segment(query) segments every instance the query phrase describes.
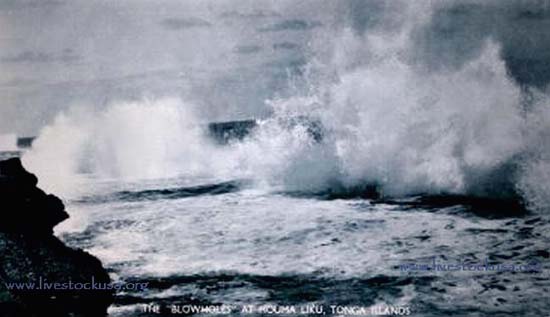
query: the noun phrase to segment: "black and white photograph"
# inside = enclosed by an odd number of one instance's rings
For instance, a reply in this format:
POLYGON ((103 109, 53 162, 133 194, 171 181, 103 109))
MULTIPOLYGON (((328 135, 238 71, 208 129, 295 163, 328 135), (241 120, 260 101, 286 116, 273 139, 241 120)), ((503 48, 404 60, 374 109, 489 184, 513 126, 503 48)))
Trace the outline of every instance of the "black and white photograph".
POLYGON ((282 316, 550 317, 550 0, 0 0, 0 317, 27 317, 282 316))

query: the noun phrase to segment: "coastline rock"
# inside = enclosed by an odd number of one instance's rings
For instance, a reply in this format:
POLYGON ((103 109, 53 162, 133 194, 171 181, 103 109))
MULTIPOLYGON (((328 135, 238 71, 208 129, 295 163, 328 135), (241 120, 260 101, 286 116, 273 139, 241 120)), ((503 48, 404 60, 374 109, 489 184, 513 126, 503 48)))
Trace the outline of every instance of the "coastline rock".
POLYGON ((113 290, 99 289, 75 289, 85 285, 88 288, 103 288, 112 281, 98 259, 83 251, 69 248, 53 235, 53 227, 68 217, 60 198, 45 193, 37 187, 37 178, 25 170, 17 157, 4 161, 0 161, 0 202, 2 206, 0 228, 0 316, 104 316, 113 299, 113 290))

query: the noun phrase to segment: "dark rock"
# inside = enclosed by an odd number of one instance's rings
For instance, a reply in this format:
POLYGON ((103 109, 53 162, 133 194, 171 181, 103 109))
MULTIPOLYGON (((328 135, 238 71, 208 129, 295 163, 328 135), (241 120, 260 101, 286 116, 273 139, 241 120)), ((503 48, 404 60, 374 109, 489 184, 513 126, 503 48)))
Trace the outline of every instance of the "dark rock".
POLYGON ((220 144, 226 144, 233 140, 241 140, 245 137, 250 134, 253 129, 257 126, 256 120, 243 120, 241 121, 236 121, 222 122, 210 123, 208 126, 208 131, 210 135, 214 140, 220 144))
POLYGON ((68 248, 53 235, 53 227, 68 217, 61 200, 52 195, 48 195, 36 187, 37 178, 23 168, 19 159, 11 159, 0 162, 0 197, 2 205, 0 228, 0 316, 105 316, 108 307, 113 301, 113 290, 77 290, 76 284, 87 287, 101 287, 110 283, 110 278, 98 259, 83 251, 68 248), (14 283, 27 283, 19 284, 19 289, 14 283))
POLYGON ((0 223, 0 231, 4 232, 25 233, 52 233, 55 225, 68 218, 68 216, 60 199, 52 195, 48 195, 36 187, 38 181, 36 176, 26 171, 22 166, 21 161, 17 158, 13 158, 0 162, 0 196, 2 203, 4 214, 0 223))
POLYGON ((20 148, 31 148, 33 143, 35 139, 35 137, 19 137, 17 140, 17 146, 20 148))

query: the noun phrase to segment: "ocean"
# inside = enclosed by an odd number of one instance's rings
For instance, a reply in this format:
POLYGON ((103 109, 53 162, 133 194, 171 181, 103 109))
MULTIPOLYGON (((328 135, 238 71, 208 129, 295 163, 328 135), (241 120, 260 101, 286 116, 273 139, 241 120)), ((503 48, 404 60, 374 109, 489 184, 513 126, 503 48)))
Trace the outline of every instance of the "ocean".
POLYGON ((153 316, 158 314, 146 313, 143 305, 157 305, 167 315, 182 314, 186 305, 227 305, 233 309, 220 315, 241 315, 242 306, 252 305, 267 312, 270 304, 278 315, 295 316, 299 314, 285 313, 284 307, 321 306, 326 314, 342 315, 331 312, 331 306, 366 307, 369 316, 376 307, 406 307, 412 316, 542 316, 547 310, 547 302, 542 300, 550 286, 547 244, 550 222, 547 216, 522 212, 500 215, 500 207, 490 210, 447 197, 444 202, 419 204, 421 196, 386 202, 357 197, 345 199, 261 190, 248 183, 240 181, 224 182, 178 178, 133 182, 103 181, 86 177, 79 185, 86 194, 66 201, 71 218, 57 228, 58 235, 70 246, 82 248, 99 257, 116 281, 147 284, 147 290, 120 291, 110 311, 111 316, 153 316), (486 261, 495 265, 537 265, 523 271, 491 268, 471 271, 467 269, 404 269, 402 265, 484 265, 486 261))
MULTIPOLYGON (((202 6, 197 0, 188 11, 167 2, 160 13, 147 2, 108 9, 106 2, 85 12, 118 12, 93 41, 82 44, 83 58, 64 58, 77 76, 102 45, 108 48, 73 85, 91 78, 89 86, 47 86, 46 102, 73 102, 75 106, 59 106, 49 120, 29 116, 28 121, 40 119, 41 127, 31 147, 20 152, 25 168, 39 177, 39 187, 62 198, 71 217, 55 228, 55 234, 70 246, 83 249, 100 259, 115 282, 148 286, 144 289, 120 289, 109 311, 110 316, 204 315, 259 316, 333 315, 340 316, 406 315, 423 316, 548 316, 550 292, 550 136, 550 95, 542 75, 527 68, 545 64, 549 57, 534 57, 532 44, 545 53, 548 8, 531 1, 505 5, 491 1, 348 1, 342 6, 327 2, 273 2, 261 11, 227 2, 202 6), (179 18, 174 12, 191 12, 196 16, 179 18), (134 71, 144 65, 151 66, 142 72, 134 71)), ((30 53, 21 56, 58 62, 63 56, 30 53)), ((43 78, 65 78, 54 73, 43 78)))
POLYGON ((209 182, 175 178, 141 183, 100 182, 90 179, 85 181, 87 195, 70 200, 67 206, 72 218, 58 228, 59 236, 71 246, 82 248, 99 257, 115 279, 135 283, 148 283, 147 291, 124 291, 119 293, 110 311, 111 316, 145 315, 143 304, 158 305, 167 316, 176 307, 188 305, 233 305, 230 315, 240 315, 240 307, 247 305, 301 306, 321 304, 328 315, 332 306, 373 307, 383 306, 408 307, 412 316, 542 316, 548 309, 544 299, 550 286, 547 244, 550 222, 546 215, 523 214, 499 216, 499 209, 477 215, 474 207, 450 200, 448 204, 416 205, 418 197, 387 203, 358 198, 330 199, 321 196, 299 197, 291 194, 263 191, 239 182, 209 182), (492 264, 524 265, 535 263, 543 266, 532 271, 448 271, 403 270, 402 266, 411 263, 431 265, 435 258, 436 263, 479 265, 488 260, 492 264))
MULTIPOLYGON (((346 164, 341 152, 333 152, 338 132, 327 129, 322 121, 286 114, 256 123, 226 123, 222 125, 181 125, 180 101, 170 99, 150 104, 125 104, 111 108, 125 118, 143 115, 149 123, 137 131, 132 120, 126 127, 123 119, 116 120, 117 138, 107 138, 109 123, 114 114, 94 119, 93 130, 84 125, 73 125, 64 119, 46 130, 23 155, 24 164, 41 177, 39 185, 63 197, 71 217, 56 228, 56 234, 68 245, 86 250, 101 260, 115 281, 148 286, 144 289, 124 289, 119 291, 109 314, 113 316, 146 316, 187 314, 210 315, 402 315, 427 316, 541 316, 548 310, 545 298, 550 288, 548 253, 550 218, 525 194, 521 197, 516 178, 525 159, 512 154, 507 161, 484 170, 445 170, 449 163, 441 158, 443 164, 424 171, 418 165, 414 181, 392 172, 389 166, 369 166, 369 159, 345 172, 346 164), (351 171, 363 172, 387 167, 389 182, 356 181, 351 171), (438 180, 449 185, 433 188, 435 180, 427 181, 434 168, 438 180), (60 164, 46 165, 48 155, 54 155, 60 164), (470 185, 467 175, 475 172, 477 176, 470 185), (184 140, 170 138, 176 130, 184 140), (74 173, 67 175, 68 167, 74 167, 74 173), (461 175, 448 183, 451 175, 461 175), (453 188, 458 180, 465 184, 453 188)), ((385 161, 409 159, 411 147, 404 146, 385 161)), ((421 151, 414 154, 430 159, 431 152, 421 151)), ((345 159, 357 162, 355 155, 345 159)))

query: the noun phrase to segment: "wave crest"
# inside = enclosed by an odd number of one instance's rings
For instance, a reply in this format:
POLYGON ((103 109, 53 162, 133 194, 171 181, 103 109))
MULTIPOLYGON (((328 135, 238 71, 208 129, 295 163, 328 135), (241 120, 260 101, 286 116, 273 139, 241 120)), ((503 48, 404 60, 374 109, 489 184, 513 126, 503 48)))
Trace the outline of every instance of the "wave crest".
POLYGON ((550 205, 550 100, 546 93, 520 87, 508 76, 506 65, 500 56, 500 46, 489 40, 476 56, 458 66, 430 69, 416 60, 411 41, 416 30, 429 19, 414 20, 416 9, 426 18, 426 8, 410 5, 404 22, 392 28, 379 28, 361 35, 343 28, 323 45, 323 53, 312 60, 297 79, 293 95, 285 98, 275 98, 267 102, 273 113, 271 117, 259 121, 253 132, 242 140, 220 146, 205 137, 198 118, 191 112, 192 107, 176 99, 114 104, 105 111, 82 115, 77 112, 59 116, 53 124, 43 130, 32 151, 25 155, 25 162, 39 173, 40 165, 61 162, 55 168, 72 172, 83 171, 120 178, 142 178, 178 176, 253 179, 261 186, 297 192, 354 191, 358 188, 375 188, 381 195, 395 197, 421 194, 434 195, 447 194, 499 198, 521 197, 530 209, 548 209, 550 205))

